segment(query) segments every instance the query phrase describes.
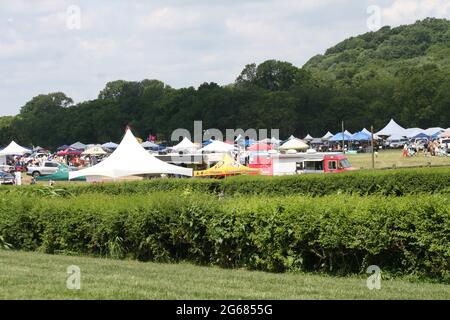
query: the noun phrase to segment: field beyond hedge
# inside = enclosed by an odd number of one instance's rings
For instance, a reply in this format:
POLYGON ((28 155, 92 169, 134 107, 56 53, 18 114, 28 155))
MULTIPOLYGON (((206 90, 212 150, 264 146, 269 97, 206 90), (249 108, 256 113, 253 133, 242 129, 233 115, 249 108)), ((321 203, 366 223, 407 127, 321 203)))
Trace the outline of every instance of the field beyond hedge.
MULTIPOLYGON (((156 179, 141 181, 109 183, 85 184, 69 184, 57 186, 60 195, 79 195, 88 193, 114 195, 137 194, 148 194, 160 191, 197 192, 230 195, 262 195, 266 196, 287 195, 301 195, 320 196, 345 193, 345 194, 368 195, 390 195, 399 196, 415 194, 429 194, 434 193, 450 195, 450 166, 434 168, 408 168, 384 170, 370 170, 333 174, 311 174, 307 175, 267 177, 263 176, 243 176, 220 179, 196 179, 179 178, 156 179)), ((31 194, 46 195, 46 186, 22 186, 10 188, 0 187, 0 196, 2 192, 15 194, 20 193, 24 195, 31 194)))

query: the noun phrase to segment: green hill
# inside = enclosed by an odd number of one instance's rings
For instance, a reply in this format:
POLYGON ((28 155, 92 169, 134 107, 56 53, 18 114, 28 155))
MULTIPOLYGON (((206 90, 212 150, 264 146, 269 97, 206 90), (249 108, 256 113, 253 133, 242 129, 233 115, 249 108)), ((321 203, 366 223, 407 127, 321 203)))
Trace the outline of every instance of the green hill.
POLYGON ((394 28, 386 26, 375 32, 370 32, 344 40, 335 46, 327 50, 325 54, 314 56, 303 67, 322 79, 341 81, 351 79, 364 80, 375 76, 394 77, 410 68, 415 68, 431 64, 435 65, 440 69, 450 72, 450 21, 443 19, 428 18, 411 25, 405 25, 394 28))

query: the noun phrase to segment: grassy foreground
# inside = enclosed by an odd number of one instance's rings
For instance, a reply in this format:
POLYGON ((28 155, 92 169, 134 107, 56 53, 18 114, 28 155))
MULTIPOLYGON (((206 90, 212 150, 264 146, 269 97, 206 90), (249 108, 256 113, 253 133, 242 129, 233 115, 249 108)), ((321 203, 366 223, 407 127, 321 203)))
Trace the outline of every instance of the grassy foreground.
POLYGON ((201 267, 188 264, 162 264, 102 259, 98 258, 51 255, 4 250, 0 250, 0 299, 450 299, 450 286, 442 284, 420 283, 413 283, 402 280, 382 280, 380 290, 369 290, 366 285, 366 277, 336 277, 306 274, 279 274, 240 270, 227 270, 214 267, 201 267), (81 290, 66 289, 67 271, 68 265, 78 265, 81 271, 81 290))
MULTIPOLYGON (((424 156, 423 153, 419 153, 419 155, 411 157, 402 157, 402 149, 396 149, 392 150, 380 150, 375 158, 375 169, 398 167, 407 167, 426 166, 430 165, 435 166, 446 165, 450 165, 450 157, 428 156, 424 156)), ((360 153, 355 155, 347 154, 348 159, 354 168, 359 169, 372 169, 372 153, 360 153)))

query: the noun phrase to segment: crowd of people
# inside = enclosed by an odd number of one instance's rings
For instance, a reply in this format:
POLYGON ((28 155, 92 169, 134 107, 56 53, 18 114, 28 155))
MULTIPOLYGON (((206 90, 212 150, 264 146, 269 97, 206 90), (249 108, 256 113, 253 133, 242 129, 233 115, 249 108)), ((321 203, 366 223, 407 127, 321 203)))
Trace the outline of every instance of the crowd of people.
POLYGON ((444 143, 437 140, 427 141, 423 144, 419 144, 411 142, 404 144, 403 149, 403 157, 407 157, 416 156, 421 152, 426 156, 447 156, 449 149, 448 143, 444 143))

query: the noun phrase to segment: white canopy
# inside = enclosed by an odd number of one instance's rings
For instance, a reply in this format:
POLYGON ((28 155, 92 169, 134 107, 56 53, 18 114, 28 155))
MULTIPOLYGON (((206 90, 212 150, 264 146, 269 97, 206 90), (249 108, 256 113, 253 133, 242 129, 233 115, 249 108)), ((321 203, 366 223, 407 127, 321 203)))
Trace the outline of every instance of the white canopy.
MULTIPOLYGON (((373 134, 368 130, 365 128, 364 128, 360 131, 370 136, 373 134)), ((379 138, 375 133, 373 136, 373 139, 378 140, 379 138)))
POLYGON ((307 134, 306 138, 305 136, 303 140, 308 141, 310 141, 314 139, 310 134, 307 134))
POLYGON ((173 150, 178 151, 184 150, 188 150, 192 151, 197 149, 196 145, 189 139, 186 137, 184 137, 182 141, 176 145, 172 147, 173 150))
POLYGON ((159 145, 156 144, 150 141, 146 141, 144 142, 140 145, 144 148, 159 148, 159 145))
POLYGON ((440 127, 431 127, 433 128, 429 128, 425 130, 424 129, 424 133, 429 136, 437 135, 445 131, 445 129, 440 127))
POLYGON ((12 141, 6 148, 0 151, 0 156, 15 155, 22 155, 30 152, 30 150, 20 146, 16 142, 12 141))
POLYGON ((376 136, 392 136, 390 135, 397 136, 403 136, 407 133, 405 133, 405 129, 399 125, 392 119, 391 119, 389 123, 382 129, 374 134, 378 135, 376 136))
POLYGON ((420 128, 407 128, 406 130, 405 128, 405 132, 404 136, 408 138, 411 138, 417 135, 418 134, 422 133, 424 130, 420 128))
POLYGON ((230 152, 234 150, 234 145, 229 144, 221 141, 216 140, 201 149, 200 150, 200 151, 205 152, 210 152, 223 153, 230 152))
POLYGON ((280 149, 285 150, 293 149, 294 150, 307 150, 309 147, 305 142, 300 139, 296 138, 295 138, 288 140, 288 141, 281 145, 280 149))
POLYGON ((82 153, 84 155, 105 155, 107 154, 106 150, 105 152, 101 146, 94 146, 89 148, 82 153))
POLYGON ((334 134, 332 134, 329 130, 321 139, 325 140, 329 140, 330 138, 334 136, 334 134))
POLYGON ((281 141, 280 140, 275 138, 276 137, 271 137, 273 138, 266 138, 259 141, 259 143, 274 144, 279 144, 281 141))
POLYGON ((193 176, 192 169, 184 168, 169 164, 156 158, 147 152, 137 141, 132 132, 128 129, 122 141, 116 150, 107 159, 92 167, 78 171, 69 172, 69 179, 71 180, 78 177, 91 176, 104 176, 114 178, 125 177, 125 176, 149 174, 177 174, 189 176, 193 176))

